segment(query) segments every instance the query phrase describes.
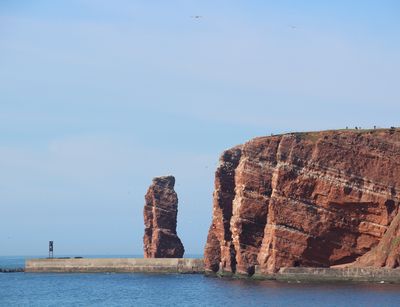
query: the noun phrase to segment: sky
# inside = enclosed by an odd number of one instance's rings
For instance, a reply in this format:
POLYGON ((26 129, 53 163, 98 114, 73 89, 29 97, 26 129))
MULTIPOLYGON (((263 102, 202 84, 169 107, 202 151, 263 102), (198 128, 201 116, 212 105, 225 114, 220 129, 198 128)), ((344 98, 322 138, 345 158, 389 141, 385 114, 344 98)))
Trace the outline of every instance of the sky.
POLYGON ((400 126, 400 18, 400 2, 387 0, 365 1, 171 0, 167 1, 43 0, 0 0, 0 255, 46 255, 49 240, 54 240, 55 255, 142 255, 144 195, 153 177, 172 174, 176 177, 176 190, 179 198, 178 231, 188 254, 202 254, 212 216, 212 199, 214 175, 220 155, 224 150, 258 136, 295 131, 323 130, 359 126, 363 128, 400 126))

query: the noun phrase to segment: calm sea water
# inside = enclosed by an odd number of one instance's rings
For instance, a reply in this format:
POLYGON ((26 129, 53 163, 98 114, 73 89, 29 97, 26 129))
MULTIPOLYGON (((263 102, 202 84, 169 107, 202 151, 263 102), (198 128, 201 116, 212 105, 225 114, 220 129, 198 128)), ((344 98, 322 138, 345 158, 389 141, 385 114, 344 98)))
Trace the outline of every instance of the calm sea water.
MULTIPOLYGON (((297 284, 262 281, 231 280, 206 277, 201 275, 157 274, 45 274, 24 273, 0 273, 0 306, 7 306, 222 306, 355 306, 400 306, 400 286, 387 284, 297 284)), ((21 257, 0 257, 0 267, 16 267, 24 262, 21 257)))

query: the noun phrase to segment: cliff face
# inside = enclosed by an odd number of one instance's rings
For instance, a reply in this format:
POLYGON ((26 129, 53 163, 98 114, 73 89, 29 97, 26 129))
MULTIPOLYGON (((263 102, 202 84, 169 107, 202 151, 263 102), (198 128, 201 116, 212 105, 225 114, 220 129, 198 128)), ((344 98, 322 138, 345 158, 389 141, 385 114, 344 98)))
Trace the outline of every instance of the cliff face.
POLYGON ((376 266, 399 266, 398 256, 395 262, 392 255, 398 253, 399 245, 394 246, 399 235, 399 226, 390 225, 399 211, 400 185, 400 131, 393 129, 362 131, 352 130, 299 133, 257 138, 223 153, 216 173, 212 223, 209 231, 205 252, 205 264, 207 270, 247 274, 253 274, 255 264, 266 273, 277 271, 281 267, 303 266, 324 267, 350 263, 367 253, 385 239, 391 247, 388 257, 392 260, 371 263, 376 266), (395 229, 388 232, 389 225, 395 229))
POLYGON ((163 177, 157 177, 153 179, 153 183, 149 188, 145 196, 144 217, 145 228, 144 241, 144 258, 181 258, 184 253, 184 247, 176 233, 177 217, 177 210, 178 200, 176 192, 174 190, 175 178, 172 176, 167 176, 163 177))

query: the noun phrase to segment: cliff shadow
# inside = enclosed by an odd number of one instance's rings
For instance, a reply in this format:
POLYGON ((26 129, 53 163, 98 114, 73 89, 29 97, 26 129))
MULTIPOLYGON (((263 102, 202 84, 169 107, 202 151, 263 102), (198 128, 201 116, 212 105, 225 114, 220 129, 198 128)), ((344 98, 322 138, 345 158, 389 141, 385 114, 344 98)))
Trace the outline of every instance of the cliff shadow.
MULTIPOLYGON (((335 215, 335 219, 330 219, 329 223, 325 226, 321 234, 307 238, 307 247, 301 255, 301 260, 296 261, 297 266, 314 266, 327 267, 351 263, 377 245, 381 238, 368 232, 367 230, 363 231, 360 226, 361 222, 365 222, 365 216, 369 214, 374 214, 378 211, 382 212, 378 203, 364 202, 366 203, 356 202, 349 202, 345 203, 329 203, 329 210, 335 215), (362 235, 364 240, 358 240, 362 235), (368 244, 364 244, 367 240, 368 244), (363 244, 358 242, 363 241, 363 244)), ((387 208, 389 212, 392 208, 387 208)))

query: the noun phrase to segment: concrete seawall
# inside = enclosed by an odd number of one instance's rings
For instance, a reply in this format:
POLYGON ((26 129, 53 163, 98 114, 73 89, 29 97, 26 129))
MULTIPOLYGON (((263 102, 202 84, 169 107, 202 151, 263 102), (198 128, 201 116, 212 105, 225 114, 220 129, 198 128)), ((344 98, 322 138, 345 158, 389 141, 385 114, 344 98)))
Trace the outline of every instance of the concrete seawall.
POLYGON ((70 273, 81 272, 89 273, 104 272, 109 272, 128 273, 132 272, 153 273, 204 273, 204 268, 203 259, 185 258, 88 258, 74 259, 76 258, 60 259, 55 258, 51 259, 30 259, 25 261, 25 272, 61 273, 70 272, 70 273))
POLYGON ((281 268, 277 274, 265 274, 257 269, 256 265, 256 271, 252 278, 255 279, 264 279, 284 281, 313 282, 377 282, 400 283, 400 269, 376 268, 369 267, 363 268, 311 268, 301 267, 281 268))

